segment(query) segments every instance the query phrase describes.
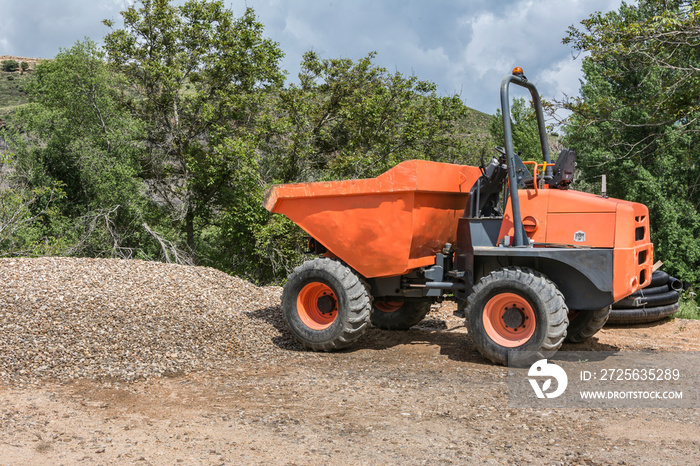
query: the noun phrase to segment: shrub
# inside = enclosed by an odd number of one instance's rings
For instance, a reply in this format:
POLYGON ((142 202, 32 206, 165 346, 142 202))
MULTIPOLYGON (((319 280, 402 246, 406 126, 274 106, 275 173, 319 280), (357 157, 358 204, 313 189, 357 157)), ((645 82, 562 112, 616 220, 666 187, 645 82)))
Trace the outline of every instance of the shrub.
POLYGON ((20 65, 17 61, 13 60, 3 60, 1 66, 2 70, 6 72, 14 72, 19 70, 20 65))
POLYGON ((700 320, 700 308, 697 302, 695 293, 691 292, 684 292, 681 301, 680 309, 678 313, 672 316, 676 318, 689 319, 700 320))

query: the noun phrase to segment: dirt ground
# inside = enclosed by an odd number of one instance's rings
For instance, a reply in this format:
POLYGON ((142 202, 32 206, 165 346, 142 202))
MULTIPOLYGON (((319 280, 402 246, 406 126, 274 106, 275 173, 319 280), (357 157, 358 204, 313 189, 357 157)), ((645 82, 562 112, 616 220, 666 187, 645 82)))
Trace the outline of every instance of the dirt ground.
MULTIPOLYGON (((239 357, 228 369, 184 373, 134 382, 85 379, 66 382, 45 380, 22 386, 6 386, 0 390, 0 464, 277 464, 281 465, 370 464, 700 464, 700 414, 698 409, 556 409, 540 411, 507 407, 507 370, 483 359, 470 343, 461 319, 452 317, 449 306, 433 311, 423 323, 408 332, 390 332, 373 329, 353 348, 337 353, 311 353, 288 344, 278 320, 270 321, 279 334, 270 341, 278 350, 267 355, 239 357)), ((700 351, 700 321, 669 320, 655 325, 607 328, 583 345, 564 345, 563 350, 635 350, 700 351)))

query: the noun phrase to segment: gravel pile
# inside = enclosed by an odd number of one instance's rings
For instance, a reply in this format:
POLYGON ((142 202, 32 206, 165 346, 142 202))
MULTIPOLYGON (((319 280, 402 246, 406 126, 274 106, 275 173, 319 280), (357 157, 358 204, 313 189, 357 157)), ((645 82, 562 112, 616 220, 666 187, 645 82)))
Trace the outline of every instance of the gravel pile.
POLYGON ((80 259, 72 258, 37 258, 33 259, 0 259, 0 381, 12 383, 28 383, 43 379, 63 380, 85 378, 129 381, 190 371, 229 367, 240 357, 263 357, 293 343, 284 330, 279 306, 281 287, 261 288, 213 269, 131 260, 80 259))

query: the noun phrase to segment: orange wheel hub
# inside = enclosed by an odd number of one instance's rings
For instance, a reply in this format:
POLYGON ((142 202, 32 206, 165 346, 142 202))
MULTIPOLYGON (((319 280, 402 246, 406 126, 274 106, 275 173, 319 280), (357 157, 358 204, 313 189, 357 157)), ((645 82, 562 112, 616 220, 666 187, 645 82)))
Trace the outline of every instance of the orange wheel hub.
POLYGON ((374 304, 377 309, 383 312, 388 313, 392 313, 397 311, 403 307, 404 303, 399 301, 379 301, 374 304))
POLYGON ((491 298, 486 304, 483 311, 483 323, 486 333, 495 343, 504 347, 514 348, 520 346, 528 341, 535 332, 536 324, 535 312, 529 302, 523 297, 514 293, 501 293, 491 298))
POLYGON ((305 325, 313 330, 323 330, 331 326, 337 317, 338 311, 338 304, 337 299, 332 289, 328 286, 319 282, 313 282, 304 286, 299 293, 297 299, 297 311, 300 318, 305 325))

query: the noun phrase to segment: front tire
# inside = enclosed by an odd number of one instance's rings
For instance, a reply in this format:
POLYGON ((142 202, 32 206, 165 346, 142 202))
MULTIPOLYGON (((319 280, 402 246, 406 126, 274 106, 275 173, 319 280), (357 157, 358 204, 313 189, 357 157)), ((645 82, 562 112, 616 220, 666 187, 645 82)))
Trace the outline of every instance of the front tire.
POLYGON ((536 352, 526 358, 517 361, 523 363, 543 358, 542 352, 554 352, 559 349, 566 335, 568 323, 567 315, 568 311, 562 294, 551 281, 538 272, 525 268, 513 267, 497 270, 482 278, 474 288, 468 299, 466 324, 470 335, 477 348, 483 356, 495 363, 505 365, 520 352, 536 352))
POLYGON ((431 304, 427 301, 405 301, 401 302, 381 301, 375 301, 373 307, 371 318, 371 323, 377 327, 386 330, 407 330, 414 325, 420 322, 429 313, 431 304))
POLYGON ((371 307, 371 298, 367 284, 349 267, 337 261, 327 258, 317 258, 304 263, 293 271, 283 289, 282 300, 283 315, 291 333, 305 347, 319 351, 331 351, 349 346, 364 333, 369 324, 371 307))

